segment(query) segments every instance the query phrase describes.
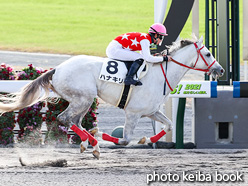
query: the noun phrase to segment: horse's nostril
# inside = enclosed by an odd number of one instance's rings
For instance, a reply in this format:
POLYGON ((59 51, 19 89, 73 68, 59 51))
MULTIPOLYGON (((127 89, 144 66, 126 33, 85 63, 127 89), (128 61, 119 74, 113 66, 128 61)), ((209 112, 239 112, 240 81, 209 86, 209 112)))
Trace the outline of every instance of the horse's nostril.
POLYGON ((224 69, 221 69, 221 73, 224 73, 224 69))

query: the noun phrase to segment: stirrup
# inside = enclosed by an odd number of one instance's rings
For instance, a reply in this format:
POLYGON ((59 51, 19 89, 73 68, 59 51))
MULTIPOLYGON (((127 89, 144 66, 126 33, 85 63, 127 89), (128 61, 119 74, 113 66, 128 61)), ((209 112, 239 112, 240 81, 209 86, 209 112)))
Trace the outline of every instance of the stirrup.
POLYGON ((127 77, 124 82, 125 85, 130 85, 141 86, 142 84, 139 80, 135 80, 131 77, 127 77))
POLYGON ((141 86, 142 84, 142 82, 138 80, 135 85, 136 86, 141 86))

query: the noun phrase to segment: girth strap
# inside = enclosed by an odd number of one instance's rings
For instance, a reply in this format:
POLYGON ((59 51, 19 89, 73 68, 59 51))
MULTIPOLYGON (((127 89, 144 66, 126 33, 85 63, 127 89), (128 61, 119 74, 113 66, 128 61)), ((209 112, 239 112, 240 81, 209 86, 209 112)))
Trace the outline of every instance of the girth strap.
POLYGON ((122 95, 122 96, 118 105, 119 108, 124 109, 128 98, 129 92, 131 86, 129 85, 124 85, 124 89, 122 95))

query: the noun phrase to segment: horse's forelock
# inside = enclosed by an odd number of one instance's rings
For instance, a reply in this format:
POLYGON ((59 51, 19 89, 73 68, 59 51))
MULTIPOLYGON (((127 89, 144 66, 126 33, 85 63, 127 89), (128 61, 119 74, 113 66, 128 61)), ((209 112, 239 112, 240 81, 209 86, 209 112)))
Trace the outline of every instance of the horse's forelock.
POLYGON ((193 39, 183 39, 172 43, 172 45, 168 46, 167 46, 169 50, 170 55, 171 54, 174 53, 178 50, 184 47, 192 44, 196 42, 197 40, 196 36, 195 38, 194 36, 193 39))
POLYGON ((182 48, 189 45, 195 43, 193 41, 189 40, 182 40, 180 41, 181 47, 179 48, 182 48))

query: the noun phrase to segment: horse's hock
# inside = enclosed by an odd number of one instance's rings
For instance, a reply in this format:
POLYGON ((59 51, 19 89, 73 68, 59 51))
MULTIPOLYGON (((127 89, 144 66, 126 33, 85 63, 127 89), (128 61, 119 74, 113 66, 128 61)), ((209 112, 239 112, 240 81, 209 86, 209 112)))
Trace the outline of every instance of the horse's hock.
POLYGON ((247 112, 248 100, 247 98, 233 98, 233 90, 223 90, 218 92, 218 97, 209 99, 199 98, 194 99, 194 111, 195 117, 194 121, 195 127, 195 134, 194 134, 196 146, 198 148, 248 148, 248 140, 247 136, 248 130, 247 123, 248 125, 248 116, 247 112))

